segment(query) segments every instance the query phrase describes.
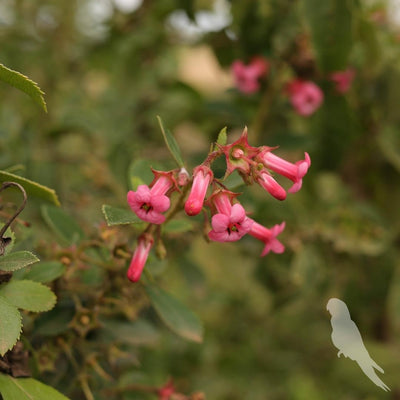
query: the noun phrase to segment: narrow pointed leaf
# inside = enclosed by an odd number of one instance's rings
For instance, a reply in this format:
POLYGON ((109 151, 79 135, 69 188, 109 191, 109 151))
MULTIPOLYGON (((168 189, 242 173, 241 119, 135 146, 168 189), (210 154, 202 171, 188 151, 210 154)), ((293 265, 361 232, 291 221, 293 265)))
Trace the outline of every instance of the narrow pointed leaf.
MULTIPOLYGON (((10 349, 14 346, 20 335, 21 330, 22 326, 21 321, 21 316, 17 308, 9 303, 7 300, 0 296, 0 356, 2 356, 10 349)), ((0 392, 2 386, 0 382, 0 392)))
POLYGON ((12 253, 0 257, 0 270, 5 271, 14 271, 25 267, 34 263, 38 262, 39 260, 35 255, 28 251, 20 251, 12 253))
POLYGON ((51 206, 45 206, 41 207, 42 215, 45 221, 49 226, 65 243, 69 245, 77 243, 85 237, 84 233, 76 221, 69 215, 63 210, 57 207, 51 206))
POLYGON ((69 399, 55 389, 32 378, 14 378, 9 375, 1 374, 0 372, 0 392, 4 400, 67 400, 69 399))
POLYGON ((182 168, 184 164, 179 147, 175 139, 170 131, 164 127, 163 123, 160 117, 158 115, 157 117, 164 139, 166 144, 170 152, 178 165, 178 166, 182 168))
POLYGON ((222 128, 218 135, 217 142, 220 145, 226 145, 227 141, 227 127, 223 127, 225 128, 222 128))
POLYGON ((131 224, 142 223, 143 221, 136 216, 133 211, 128 209, 124 209, 107 205, 102 205, 102 211, 105 218, 108 226, 120 225, 125 224, 131 224))
POLYGON ((0 286, 0 296, 6 300, 10 304, 16 307, 29 311, 38 312, 47 311, 53 308, 56 302, 56 297, 49 287, 37 282, 26 280, 12 280, 8 283, 0 286))
POLYGON ((18 72, 8 68, 0 63, 0 80, 1 80, 18 89, 24 92, 29 96, 46 112, 47 112, 46 104, 44 98, 44 92, 40 88, 37 83, 31 80, 26 76, 18 72))
POLYGON ((58 206, 60 205, 56 192, 52 189, 23 177, 14 174, 0 169, 0 182, 10 181, 18 183, 22 185, 27 193, 28 197, 33 196, 40 198, 48 202, 58 206))
POLYGON ((186 339, 197 342, 201 342, 203 338, 203 328, 201 322, 197 316, 181 302, 160 288, 154 285, 146 285, 146 291, 156 312, 166 325, 175 333, 186 339))

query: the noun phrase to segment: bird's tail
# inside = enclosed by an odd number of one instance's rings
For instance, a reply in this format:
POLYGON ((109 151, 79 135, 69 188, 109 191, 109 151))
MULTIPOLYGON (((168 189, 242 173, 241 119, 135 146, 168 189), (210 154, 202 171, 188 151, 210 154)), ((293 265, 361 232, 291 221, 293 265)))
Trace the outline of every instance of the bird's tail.
POLYGON ((371 357, 370 359, 372 367, 379 371, 379 372, 384 373, 384 371, 371 357))
POLYGON ((383 372, 382 368, 380 367, 372 360, 373 364, 368 361, 368 362, 357 362, 364 373, 371 381, 381 388, 386 391, 390 391, 390 389, 377 375, 374 369, 375 368, 376 368, 382 372, 383 372))

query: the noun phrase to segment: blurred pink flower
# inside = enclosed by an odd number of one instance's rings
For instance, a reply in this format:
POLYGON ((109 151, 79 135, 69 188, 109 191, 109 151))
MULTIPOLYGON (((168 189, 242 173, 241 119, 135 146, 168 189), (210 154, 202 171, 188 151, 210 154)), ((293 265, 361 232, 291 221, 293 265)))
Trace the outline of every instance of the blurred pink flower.
POLYGON ((170 379, 166 384, 157 390, 158 398, 158 400, 169 400, 171 396, 171 395, 175 393, 175 390, 172 379, 170 379))
POLYGON ((210 168, 204 165, 200 165, 194 169, 194 176, 191 191, 185 203, 185 211, 187 215, 192 216, 199 214, 202 209, 207 190, 210 183, 213 177, 213 173, 210 168))
POLYGON ((127 274, 128 279, 133 282, 137 282, 140 278, 144 267, 148 257, 149 253, 154 242, 153 237, 147 234, 144 234, 138 238, 138 246, 135 251, 130 264, 127 274))
POLYGON ((349 68, 343 71, 338 71, 334 72, 330 75, 330 79, 336 84, 335 87, 337 92, 342 93, 346 93, 349 89, 352 83, 355 76, 355 71, 353 68, 349 68))
POLYGON ((307 152, 305 152, 305 159, 297 162, 294 164, 287 161, 273 154, 270 150, 270 148, 266 148, 261 151, 259 157, 265 166, 269 169, 275 172, 284 176, 293 181, 293 186, 287 192, 294 193, 299 191, 302 185, 302 179, 307 172, 311 164, 310 158, 307 152))
POLYGON ((162 224, 165 220, 165 216, 161 214, 169 209, 170 205, 170 200, 166 193, 176 185, 175 179, 173 176, 172 172, 154 171, 155 178, 151 185, 151 189, 146 185, 139 185, 136 191, 129 191, 127 195, 127 201, 131 208, 141 220, 156 224, 162 224))
POLYGON ((283 222, 279 225, 275 225, 270 229, 269 229, 254 221, 249 232, 250 235, 264 242, 265 246, 260 256, 265 256, 271 251, 275 253, 280 254, 284 252, 285 248, 283 244, 276 238, 285 228, 285 222, 283 222))
POLYGON ((298 114, 305 116, 308 116, 314 113, 321 105, 324 99, 324 95, 321 89, 314 83, 310 81, 304 81, 297 78, 288 84, 288 90, 290 98, 292 105, 298 114))
POLYGON ((280 185, 278 183, 265 168, 261 170, 257 172, 259 173, 256 176, 256 181, 267 191, 274 197, 279 200, 285 200, 286 196, 286 192, 284 188, 280 185))
POLYGON ((232 70, 237 88, 242 92, 248 94, 254 93, 259 90, 260 86, 259 79, 264 76, 268 73, 269 65, 268 61, 261 57, 254 57, 247 66, 241 60, 237 60, 233 62, 232 66, 232 70))
POLYGON ((213 215, 211 223, 212 229, 208 234, 209 238, 214 241, 223 242, 230 242, 237 241, 247 233, 248 233, 253 223, 251 219, 247 217, 244 208, 238 203, 232 205, 232 199, 238 195, 234 193, 226 190, 219 190, 212 194, 208 202, 210 203, 211 207, 218 212, 214 215, 213 215))

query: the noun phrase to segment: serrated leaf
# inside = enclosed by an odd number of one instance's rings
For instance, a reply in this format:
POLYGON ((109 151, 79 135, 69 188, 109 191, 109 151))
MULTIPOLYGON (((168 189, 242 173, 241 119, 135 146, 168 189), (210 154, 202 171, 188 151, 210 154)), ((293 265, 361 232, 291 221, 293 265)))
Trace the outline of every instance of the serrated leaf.
POLYGON ((356 6, 353 0, 344 1, 330 0, 303 0, 303 9, 305 17, 310 27, 312 39, 316 52, 316 57, 320 67, 323 72, 328 72, 345 69, 348 65, 348 59, 352 45, 352 13, 356 6))
POLYGON ((181 302, 163 290, 156 286, 149 283, 146 287, 146 291, 156 312, 166 325, 174 332, 184 338, 190 340, 197 342, 201 342, 203 338, 203 328, 201 322, 197 316, 181 302))
POLYGON ((76 221, 69 215, 63 210, 57 207, 51 206, 41 206, 42 215, 45 221, 49 226, 60 238, 62 240, 69 245, 77 243, 85 237, 84 233, 76 221))
POLYGON ((40 261, 34 254, 28 251, 20 251, 5 255, 0 258, 0 270, 7 271, 14 271, 20 269, 37 262, 40 261))
POLYGON ((29 96, 47 113, 47 107, 44 98, 44 93, 37 84, 26 76, 22 74, 7 67, 0 63, 0 80, 1 80, 18 89, 24 92, 29 96))
POLYGON ((158 115, 157 117, 164 139, 166 144, 171 154, 178 165, 181 169, 184 165, 184 164, 179 147, 175 139, 170 131, 164 127, 163 123, 160 117, 158 115))
POLYGON ((56 302, 56 297, 49 287, 37 282, 26 280, 11 280, 11 281, 0 286, 0 295, 10 304, 14 306, 28 311, 39 312, 47 311, 53 308, 56 302))
POLYGON ((70 400, 55 389, 32 378, 13 378, 12 376, 3 374, 0 373, 0 392, 4 400, 70 400))
POLYGON ((105 218, 108 226, 120 225, 123 224, 129 224, 142 223, 143 221, 136 216, 133 211, 126 209, 115 207, 108 205, 102 205, 102 211, 105 218))
POLYGON ((41 262, 35 265, 28 271, 24 274, 23 279, 27 280, 31 280, 36 282, 45 283, 50 282, 58 278, 64 274, 66 268, 63 264, 57 261, 51 261, 47 262, 41 262))
POLYGON ((12 181, 21 184, 24 188, 28 196, 34 196, 40 198, 53 204, 59 206, 60 204, 58 197, 55 191, 45 186, 33 181, 6 171, 0 169, 0 182, 12 181))
POLYGON ((172 220, 167 223, 164 227, 164 232, 169 233, 180 233, 187 232, 193 230, 194 226, 192 222, 186 219, 179 219, 175 220, 172 220))
MULTIPOLYGON (((10 349, 14 346, 20 335, 21 330, 22 326, 21 320, 21 316, 17 308, 9 303, 5 299, 0 296, 0 356, 2 356, 10 349)), ((1 383, 0 386, 1 389, 1 383)))

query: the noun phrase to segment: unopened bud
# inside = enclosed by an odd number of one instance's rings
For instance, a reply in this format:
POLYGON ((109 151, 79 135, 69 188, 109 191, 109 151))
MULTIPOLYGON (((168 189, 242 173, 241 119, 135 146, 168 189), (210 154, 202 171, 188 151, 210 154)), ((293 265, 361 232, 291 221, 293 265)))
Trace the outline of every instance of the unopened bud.
POLYGON ((182 167, 178 174, 178 185, 181 186, 185 186, 189 183, 189 179, 190 177, 188 171, 183 167, 182 167))

